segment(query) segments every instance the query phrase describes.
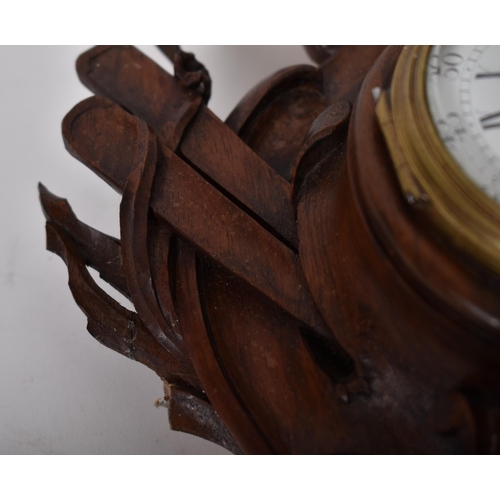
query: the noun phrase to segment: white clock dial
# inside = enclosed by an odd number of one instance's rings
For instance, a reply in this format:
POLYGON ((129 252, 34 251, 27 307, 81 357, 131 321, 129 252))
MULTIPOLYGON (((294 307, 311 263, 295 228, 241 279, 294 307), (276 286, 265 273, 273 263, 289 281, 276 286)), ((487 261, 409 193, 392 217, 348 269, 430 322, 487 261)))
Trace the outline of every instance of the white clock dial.
POLYGON ((438 133, 446 147, 458 164, 475 184, 489 196, 500 204, 500 46, 434 46, 429 54, 426 73, 426 90, 430 113, 438 133))

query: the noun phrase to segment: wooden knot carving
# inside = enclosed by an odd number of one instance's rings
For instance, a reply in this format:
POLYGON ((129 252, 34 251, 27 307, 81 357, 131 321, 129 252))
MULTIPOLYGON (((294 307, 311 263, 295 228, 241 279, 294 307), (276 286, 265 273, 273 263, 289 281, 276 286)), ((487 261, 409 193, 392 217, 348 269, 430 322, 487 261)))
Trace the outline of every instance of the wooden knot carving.
POLYGON ((211 92, 211 79, 208 71, 203 64, 196 60, 194 54, 185 52, 178 46, 158 46, 174 64, 175 78, 179 79, 183 87, 189 90, 196 91, 202 95, 204 103, 207 104, 210 98, 211 92))
MULTIPOLYGON (((433 409, 467 371, 456 353, 457 375, 440 377, 444 346, 429 340, 430 358, 421 359, 422 345, 413 332, 426 325, 411 326, 416 313, 451 328, 416 292, 403 283, 371 231, 355 188, 355 150, 362 133, 355 134, 352 114, 366 76, 385 48, 379 47, 309 48, 310 54, 321 66, 296 66, 282 70, 254 88, 223 123, 206 106, 212 89, 209 74, 202 64, 176 46, 160 47, 176 64, 173 77, 132 46, 95 47, 81 56, 76 64, 79 77, 96 95, 76 105, 62 121, 66 149, 121 194, 119 241, 80 222, 67 202, 40 186, 41 201, 47 221, 47 247, 66 262, 73 297, 88 318, 88 330, 100 343, 150 367, 163 379, 172 428, 207 438, 236 453, 307 453, 454 452, 470 448, 473 431, 451 436, 430 423, 433 409), (135 312, 124 308, 99 288, 87 270, 89 266, 134 303, 135 312), (404 316, 414 298, 417 311, 404 316)), ((475 426, 473 411, 469 410, 462 426, 475 426)), ((390 63, 396 56, 390 52, 385 57, 390 63)))

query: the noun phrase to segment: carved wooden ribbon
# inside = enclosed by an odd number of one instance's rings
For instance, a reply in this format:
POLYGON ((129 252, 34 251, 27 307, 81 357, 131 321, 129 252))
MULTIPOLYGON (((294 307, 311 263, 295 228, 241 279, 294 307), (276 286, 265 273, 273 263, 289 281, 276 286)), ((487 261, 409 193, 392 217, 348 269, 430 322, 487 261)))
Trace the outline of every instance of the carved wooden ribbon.
MULTIPOLYGON (((102 344, 134 360, 141 362, 156 372, 166 382, 165 391, 169 401, 171 428, 193 434, 215 442, 235 453, 241 452, 227 428, 206 397, 191 366, 186 367, 186 347, 180 341, 181 355, 177 357, 158 343, 140 319, 139 315, 126 309, 99 288, 88 272, 85 266, 90 265, 100 271, 101 276, 130 298, 121 264, 120 245, 116 240, 89 227, 77 220, 66 201, 51 194, 44 186, 40 185, 41 200, 47 220, 47 248, 62 257, 68 267, 70 288, 77 303, 88 318, 88 331, 102 344)), ((238 415, 238 411, 231 413, 238 415)))
MULTIPOLYGON (((150 204, 153 212, 208 255, 254 286, 317 333, 331 338, 331 334, 324 324, 308 291, 296 253, 281 242, 174 153, 159 139, 162 146, 157 168, 157 177, 150 204)), ((114 131, 119 127, 131 131, 139 126, 139 120, 104 98, 92 97, 76 106, 66 117, 63 123, 63 133, 68 150, 118 191, 122 193, 132 168, 131 162, 123 157, 125 149, 128 158, 135 158, 144 138, 139 139, 133 131, 126 137, 116 135, 114 131), (90 136, 87 131, 89 122, 93 124, 96 137, 90 136)), ((150 185, 154 171, 148 173, 150 185)))
MULTIPOLYGON (((334 88, 324 95, 323 73, 310 66, 291 67, 266 81, 243 101, 224 125, 205 105, 210 93, 209 75, 201 64, 176 49, 170 54, 177 63, 174 78, 133 47, 97 47, 80 56, 77 67, 81 80, 97 94, 74 107, 63 120, 63 134, 67 150, 123 195, 120 211, 121 242, 78 222, 66 201, 57 198, 41 187, 41 197, 46 215, 49 248, 63 257, 69 267, 71 291, 89 319, 89 331, 102 343, 153 368, 165 380, 172 427, 208 438, 235 452, 263 453, 293 450, 328 450, 339 438, 340 413, 337 398, 328 399, 302 416, 289 419, 281 432, 275 432, 276 419, 288 419, 271 394, 253 395, 261 381, 253 379, 254 388, 247 388, 234 362, 219 354, 229 334, 244 342, 251 330, 233 324, 236 318, 254 325, 255 338, 262 342, 271 323, 277 335, 268 339, 267 365, 252 357, 256 347, 248 346, 241 358, 257 371, 268 370, 298 415, 300 406, 324 398, 303 393, 301 384, 289 380, 289 370, 308 373, 318 394, 332 391, 346 403, 349 392, 368 394, 366 383, 353 372, 352 360, 338 343, 322 317, 330 318, 324 291, 313 287, 314 300, 309 290, 322 245, 311 240, 304 225, 299 246, 295 212, 304 178, 325 158, 342 157, 351 103, 337 102, 334 88), (125 309, 101 291, 85 269, 89 265, 99 270, 101 276, 133 301, 137 314, 125 309), (218 296, 216 280, 210 277, 220 264, 222 277, 242 280, 233 289, 255 295, 247 309, 229 290, 218 296), (273 155, 257 134, 259 120, 269 118, 272 142, 286 145, 273 155), (312 441, 308 436, 309 422, 321 422, 325 443, 319 434, 312 441), (284 107, 280 90, 292 92, 298 107, 284 107), (221 298, 231 311, 226 321, 215 306, 221 298), (272 124, 273 120, 294 124, 288 131, 272 124), (259 318, 260 310, 267 311, 265 326, 259 318), (219 326, 220 332, 209 332, 212 321, 219 326), (318 337, 327 342, 318 349, 314 346, 318 337), (281 141, 283 134, 291 136, 289 143, 281 141), (306 264, 303 272, 297 249, 306 264), (294 429, 290 443, 284 435, 294 429)), ((339 91, 347 95, 355 94, 357 83, 339 91)))
MULTIPOLYGON (((78 104, 63 121, 63 133, 67 147, 73 154, 124 195, 120 210, 121 222, 123 268, 127 277, 127 288, 139 314, 153 335, 170 354, 181 362, 180 379, 195 388, 200 388, 188 359, 178 345, 182 338, 177 331, 171 297, 166 286, 155 286, 148 254, 148 242, 163 232, 166 236, 163 247, 168 250, 168 231, 149 217, 149 198, 154 212, 161 216, 179 233, 186 236, 212 258, 218 257, 221 263, 273 298, 310 327, 324 334, 329 334, 317 314, 306 288, 295 253, 269 233, 248 215, 221 194, 167 147, 177 147, 171 139, 165 138, 165 126, 161 130, 161 155, 157 158, 156 141, 144 122, 126 112, 106 99, 95 97, 78 104), (200 185, 192 197, 206 213, 208 207, 223 206, 214 216, 215 228, 210 226, 200 239, 199 228, 190 227, 192 220, 203 220, 202 214, 193 213, 193 206, 184 202, 184 207, 168 196, 185 198, 192 193, 192 185, 200 185), (265 258, 266 254, 279 257, 283 264, 282 275, 292 278, 289 289, 293 294, 288 300, 286 288, 273 290, 273 273, 265 258), (166 201, 151 191, 157 163, 161 169, 156 186, 168 186, 166 201), (212 236, 221 230, 227 231, 229 245, 222 252, 212 236), (304 297, 307 303, 303 311, 297 309, 297 304, 304 304, 304 297), (147 231, 152 223, 156 231, 147 231), (184 189, 181 183, 187 179, 188 183, 184 189), (115 130, 122 130, 122 134, 114 134, 115 130), (298 300, 292 297, 298 293, 298 300)), ((234 434, 242 433, 245 414, 238 415, 239 404, 237 400, 229 414, 236 418, 234 434)), ((254 452, 270 451, 267 444, 257 445, 261 439, 257 435, 246 437, 246 450, 253 448, 247 443, 252 441, 254 452)), ((168 251, 152 260, 159 267, 167 267, 168 251)), ((176 133, 176 142, 181 138, 178 127, 170 119, 168 128, 176 133)), ((251 421, 244 432, 248 433, 252 427, 251 421)), ((224 384, 222 379, 217 387, 222 388, 224 384)), ((167 378, 172 381, 172 370, 167 378)))
MULTIPOLYGON (((236 453, 340 453, 497 451, 498 394, 495 384, 483 391, 497 375, 497 356, 473 340, 480 335, 457 321, 446 316, 441 303, 418 290, 418 280, 407 280, 396 252, 388 251, 391 240, 376 234, 400 219, 398 238, 417 230, 398 203, 386 151, 375 123, 371 88, 386 85, 395 61, 396 49, 389 49, 376 61, 382 47, 309 48, 319 67, 300 65, 280 71, 252 89, 223 124, 206 106, 212 85, 205 67, 175 45, 161 48, 175 63, 174 77, 132 47, 97 47, 78 58, 79 78, 98 95, 80 103, 63 120, 63 134, 68 150, 123 195, 120 211, 120 241, 79 222, 66 201, 39 187, 47 224, 47 245, 67 263, 71 291, 87 318, 90 333, 105 345, 152 368, 163 379, 171 427, 212 440, 236 453), (101 290, 88 272, 90 266, 134 303, 137 312, 127 310, 101 290)), ((433 265, 440 262, 418 233, 419 246, 404 253, 410 259, 425 249, 433 265)), ((480 294, 481 303, 495 305, 492 295, 480 294)), ((443 276, 444 264, 436 274, 427 268, 425 276, 443 276)), ((416 239, 402 238, 407 251, 416 239)))
POLYGON ((134 47, 98 47, 87 52, 78 58, 77 67, 78 73, 84 84, 97 94, 106 97, 119 104, 150 125, 165 146, 174 152, 187 123, 197 114, 181 145, 182 155, 249 210, 268 224, 282 237, 296 247, 297 240, 292 208, 290 186, 249 148, 244 145, 210 110, 200 103, 201 98, 188 93, 164 70, 134 47), (224 167, 231 164, 231 170, 224 167))
POLYGON ((87 226, 76 219, 67 201, 51 194, 44 186, 40 185, 41 200, 47 220, 47 248, 59 255, 66 263, 69 273, 69 284, 76 301, 88 318, 88 329, 100 342, 132 359, 140 361, 155 371, 163 378, 169 377, 174 380, 184 380, 184 371, 177 357, 162 348, 151 335, 137 314, 126 309, 99 288, 86 269, 87 264, 95 268, 112 284, 126 296, 130 297, 121 264, 120 245, 116 240, 87 226))
MULTIPOLYGON (((129 87, 147 85, 128 73, 131 63, 120 61, 127 69, 123 79, 103 71, 112 63, 98 58, 114 53, 130 55, 137 70, 153 63, 133 48, 108 49, 98 48, 80 58, 78 64, 81 73, 85 70, 83 80, 96 91, 112 97, 145 118, 158 134, 159 151, 155 138, 144 122, 105 98, 93 97, 77 105, 63 121, 63 133, 68 150, 123 195, 120 211, 123 267, 131 297, 140 316, 152 334, 168 352, 181 362, 182 381, 193 388, 202 389, 183 346, 168 282, 170 228, 270 298, 314 332, 332 338, 309 295, 296 253, 285 240, 296 240, 295 227, 290 233, 279 210, 268 206, 276 200, 292 214, 291 187, 236 137, 233 133, 203 106, 196 117, 193 112, 194 105, 201 106, 200 102, 188 94, 181 101, 174 79, 155 66, 151 70, 162 83, 163 94, 153 102, 135 98, 129 87), (237 181, 238 175, 251 184, 259 185, 259 191, 253 194, 241 188, 246 183, 237 181), (201 164, 201 171, 223 184, 224 194, 198 172, 201 164), (221 149, 199 154, 207 144, 214 144, 221 149), (195 162, 195 169, 173 152, 179 147, 181 156, 195 162), (253 203, 266 216, 267 221, 251 210, 253 203), (149 215, 150 208, 167 226, 158 222, 149 215), (225 165, 237 166, 236 172, 225 169, 225 165), (269 205, 262 209, 258 196, 269 205), (157 251, 152 260, 149 253, 155 247, 157 251), (280 192, 272 192, 276 185, 280 192), (277 214, 275 221, 269 214, 277 214)), ((248 451, 250 441, 261 451, 270 449, 264 440, 260 449, 256 444, 263 439, 251 434, 254 424, 242 425, 248 411, 240 412, 241 401, 234 401, 224 419, 235 419, 232 434, 251 433, 243 438, 248 451)), ((228 394, 218 407, 228 406, 228 394)), ((224 375, 216 385, 222 391, 224 375)), ((203 371, 204 362, 200 360, 197 367, 203 371)), ((213 377, 215 367, 206 375, 213 377)), ((197 351, 189 355, 196 360, 197 351)), ((211 398, 217 401, 218 396, 212 393, 211 398)), ((286 217, 293 222, 293 216, 286 217)))

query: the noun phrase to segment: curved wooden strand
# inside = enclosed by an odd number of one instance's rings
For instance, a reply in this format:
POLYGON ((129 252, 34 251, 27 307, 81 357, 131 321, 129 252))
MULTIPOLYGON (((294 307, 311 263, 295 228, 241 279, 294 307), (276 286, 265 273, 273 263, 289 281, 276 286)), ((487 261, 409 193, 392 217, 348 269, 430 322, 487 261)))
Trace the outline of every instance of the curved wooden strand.
POLYGON ((70 238, 65 234, 63 230, 48 221, 47 226, 47 248, 61 257, 65 262, 68 268, 70 289, 76 302, 88 318, 88 330, 98 341, 117 352, 142 363, 152 369, 161 377, 173 381, 184 381, 182 369, 177 360, 159 345, 145 327, 137 314, 126 309, 99 288, 88 272, 84 262, 70 238))
POLYGON ((87 265, 98 271, 101 278, 110 284, 130 300, 130 293, 125 276, 123 272, 120 248, 120 241, 89 226, 77 219, 67 200, 56 196, 40 183, 39 187, 40 199, 46 219, 66 232, 77 245, 79 253, 87 265))
POLYGON ((180 240, 180 247, 176 288, 178 297, 178 313, 184 337, 192 360, 197 369, 198 375, 214 408, 223 420, 239 447, 247 453, 265 454, 272 453, 272 449, 232 390, 215 356, 206 330, 204 317, 200 302, 197 278, 195 250, 180 240))
MULTIPOLYGON (((142 124, 143 136, 146 143, 140 150, 142 155, 134 161, 134 167, 129 176, 124 189, 122 202, 120 208, 121 248, 123 260, 123 265, 132 298, 137 311, 156 340, 182 364, 184 377, 189 384, 200 389, 200 385, 190 361, 182 348, 182 338, 178 330, 176 319, 172 310, 166 319, 159 305, 152 277, 148 245, 150 209, 149 204, 156 167, 157 158, 156 139, 152 133, 148 131, 146 124, 142 124)), ((167 261, 162 263, 167 267, 167 261)), ((168 293, 168 287, 163 293, 168 293)))
POLYGON ((226 124, 258 155, 265 161, 284 179, 289 182, 293 179, 293 166, 307 131, 314 120, 327 104, 323 90, 323 75, 319 69, 308 65, 299 65, 283 69, 256 86, 242 99, 226 120, 226 124))
POLYGON ((223 421, 213 407, 206 401, 174 385, 170 387, 171 395, 169 399, 169 420, 171 428, 178 431, 186 432, 211 441, 227 449, 235 454, 242 454, 242 450, 237 445, 223 421))

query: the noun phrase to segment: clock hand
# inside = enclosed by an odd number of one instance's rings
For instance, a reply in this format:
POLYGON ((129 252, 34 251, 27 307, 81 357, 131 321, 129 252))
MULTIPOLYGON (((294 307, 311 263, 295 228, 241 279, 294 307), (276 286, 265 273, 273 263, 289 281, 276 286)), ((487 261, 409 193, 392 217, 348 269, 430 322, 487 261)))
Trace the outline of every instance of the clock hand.
POLYGON ((491 113, 480 118, 481 126, 482 124, 483 129, 488 129, 493 128, 500 127, 500 110, 499 112, 491 113))
POLYGON ((485 73, 479 73, 474 76, 477 78, 483 78, 496 77, 500 77, 500 72, 489 72, 485 73))

